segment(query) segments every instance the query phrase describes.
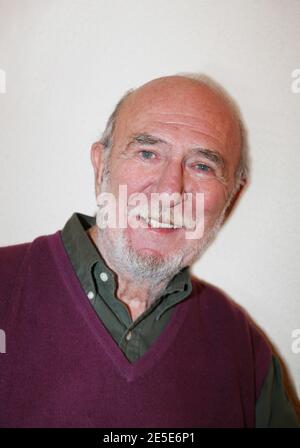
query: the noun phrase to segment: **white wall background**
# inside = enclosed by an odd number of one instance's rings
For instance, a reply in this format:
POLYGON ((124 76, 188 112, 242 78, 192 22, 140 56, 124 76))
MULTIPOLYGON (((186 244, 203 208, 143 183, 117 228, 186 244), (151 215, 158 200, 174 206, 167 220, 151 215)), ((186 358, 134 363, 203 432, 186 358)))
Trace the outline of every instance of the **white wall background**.
POLYGON ((291 91, 291 72, 300 66, 300 2, 296 0, 84 0, 0 0, 0 68, 6 73, 6 92, 0 94, 0 246, 31 240, 39 235, 53 232, 62 227, 74 210, 93 215, 95 209, 92 170, 89 159, 90 144, 97 139, 113 106, 124 91, 156 77, 183 71, 202 71, 215 77, 238 100, 248 125, 253 167, 252 182, 230 221, 223 229, 216 242, 193 268, 196 274, 220 287, 245 308, 268 335, 278 349, 290 370, 300 394, 300 355, 292 352, 292 331, 300 327, 299 281, 300 151, 300 95, 291 91))

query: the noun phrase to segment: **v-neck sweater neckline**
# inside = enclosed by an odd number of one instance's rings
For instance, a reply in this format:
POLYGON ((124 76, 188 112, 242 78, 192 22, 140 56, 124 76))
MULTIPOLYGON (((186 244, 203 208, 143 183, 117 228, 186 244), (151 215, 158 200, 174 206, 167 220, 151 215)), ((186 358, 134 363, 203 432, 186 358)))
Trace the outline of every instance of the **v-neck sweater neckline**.
POLYGON ((66 288, 78 311, 82 316, 92 335, 103 350, 113 363, 120 375, 130 382, 143 375, 154 367, 164 355, 179 331, 185 320, 190 306, 192 293, 189 297, 184 300, 177 305, 171 318, 166 327, 143 356, 133 363, 130 363, 101 321, 90 303, 78 279, 65 250, 61 236, 60 230, 46 239, 48 243, 60 275, 66 288))

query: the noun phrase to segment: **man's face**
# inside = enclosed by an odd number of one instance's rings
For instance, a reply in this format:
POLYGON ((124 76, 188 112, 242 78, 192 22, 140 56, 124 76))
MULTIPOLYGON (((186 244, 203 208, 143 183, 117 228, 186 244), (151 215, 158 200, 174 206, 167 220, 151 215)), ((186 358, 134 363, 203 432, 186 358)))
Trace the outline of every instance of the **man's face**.
POLYGON ((134 193, 143 193, 150 199, 152 193, 178 193, 183 199, 183 193, 191 193, 193 198, 193 207, 194 213, 196 208, 196 193, 204 193, 204 237, 200 240, 186 239, 186 228, 170 229, 145 228, 107 229, 108 237, 113 241, 121 232, 131 250, 143 257, 156 257, 161 260, 182 254, 182 265, 189 265, 199 253, 200 248, 220 217, 234 187, 234 174, 239 162, 240 152, 240 134, 238 124, 229 107, 218 95, 206 87, 185 79, 172 77, 150 83, 133 93, 123 105, 118 116, 113 139, 113 145, 109 162, 109 191, 118 197, 119 185, 126 185, 128 197, 134 193))

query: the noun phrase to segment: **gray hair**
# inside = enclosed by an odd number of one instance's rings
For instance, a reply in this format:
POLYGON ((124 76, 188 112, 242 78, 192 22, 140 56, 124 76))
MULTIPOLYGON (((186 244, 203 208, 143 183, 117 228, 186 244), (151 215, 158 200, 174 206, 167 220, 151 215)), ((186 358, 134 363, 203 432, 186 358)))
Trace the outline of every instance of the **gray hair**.
MULTIPOLYGON (((236 102, 222 86, 213 79, 205 74, 191 73, 179 73, 175 75, 178 76, 196 81, 203 85, 208 86, 213 91, 219 94, 229 105, 239 124, 241 140, 241 151, 240 160, 235 175, 235 186, 233 194, 231 196, 238 190, 239 186, 245 183, 249 177, 249 154, 247 132, 246 127, 239 108, 236 102)), ((108 120, 104 131, 100 139, 100 143, 102 143, 105 149, 104 158, 106 163, 108 161, 113 143, 113 136, 119 111, 122 105, 127 99, 136 89, 130 89, 124 94, 116 105, 108 120)))

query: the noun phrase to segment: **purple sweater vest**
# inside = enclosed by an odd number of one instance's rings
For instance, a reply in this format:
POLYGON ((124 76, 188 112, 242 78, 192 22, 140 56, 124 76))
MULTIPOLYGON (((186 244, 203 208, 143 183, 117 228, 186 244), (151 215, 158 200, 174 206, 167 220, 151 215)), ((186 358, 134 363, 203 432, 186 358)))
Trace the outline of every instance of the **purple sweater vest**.
POLYGON ((268 345, 242 311, 215 288, 193 278, 193 293, 177 306, 168 325, 144 356, 134 363, 129 363, 101 322, 88 300, 78 280, 66 253, 58 230, 54 235, 39 237, 31 243, 0 248, 0 328, 6 332, 6 354, 0 353, 0 427, 166 427, 174 428, 211 427, 253 427, 255 420, 255 404, 270 363, 271 355, 268 345))

